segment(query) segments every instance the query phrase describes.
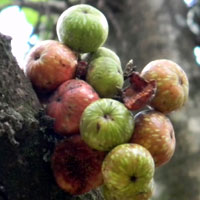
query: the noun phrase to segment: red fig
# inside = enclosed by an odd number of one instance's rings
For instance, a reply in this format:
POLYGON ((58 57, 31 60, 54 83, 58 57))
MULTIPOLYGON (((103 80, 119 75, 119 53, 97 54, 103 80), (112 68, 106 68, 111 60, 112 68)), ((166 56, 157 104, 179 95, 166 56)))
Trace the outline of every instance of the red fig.
POLYGON ((50 102, 47 106, 47 114, 53 118, 55 118, 54 129, 55 127, 55 132, 62 135, 66 135, 73 134, 79 132, 79 128, 80 118, 85 108, 91 103, 99 99, 99 96, 89 84, 82 80, 77 80, 73 79, 65 82, 57 89, 55 93, 50 100, 50 102))

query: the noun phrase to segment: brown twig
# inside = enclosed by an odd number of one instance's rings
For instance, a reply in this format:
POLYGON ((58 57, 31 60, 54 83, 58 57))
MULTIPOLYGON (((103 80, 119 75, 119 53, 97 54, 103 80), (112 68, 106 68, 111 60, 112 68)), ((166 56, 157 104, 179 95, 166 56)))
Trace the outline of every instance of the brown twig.
POLYGON ((133 60, 131 60, 133 59, 129 60, 124 69, 124 78, 125 80, 130 77, 133 72, 135 72, 137 67, 135 66, 133 60))

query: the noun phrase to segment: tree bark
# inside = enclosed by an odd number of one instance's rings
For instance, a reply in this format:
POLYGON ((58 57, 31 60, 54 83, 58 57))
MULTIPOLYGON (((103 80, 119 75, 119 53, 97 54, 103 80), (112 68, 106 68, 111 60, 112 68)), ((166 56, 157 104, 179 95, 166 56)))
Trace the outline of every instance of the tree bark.
POLYGON ((177 111, 169 115, 175 129, 177 145, 175 153, 171 161, 163 167, 156 169, 155 180, 155 188, 153 200, 186 200, 190 199, 195 200, 200 200, 200 173, 199 169, 200 163, 199 157, 200 151, 199 135, 200 125, 200 106, 199 102, 200 96, 200 69, 197 65, 193 54, 194 42, 194 37, 189 31, 186 25, 186 16, 187 10, 182 0, 150 0, 144 0, 136 1, 129 0, 125 1, 116 1, 121 3, 122 12, 115 13, 115 18, 121 31, 117 35, 117 29, 111 32, 109 36, 108 44, 120 55, 123 65, 130 59, 134 59, 139 71, 149 62, 156 59, 164 58, 173 60, 183 68, 189 78, 190 88, 189 100, 183 109, 177 111))
POLYGON ((50 162, 50 157, 54 147, 54 141, 51 134, 53 122, 51 119, 46 116, 28 79, 24 75, 23 71, 19 67, 15 59, 11 53, 11 49, 10 44, 11 38, 0 34, 0 115, 0 200, 31 200, 36 199, 40 200, 73 199, 103 199, 99 191, 95 190, 85 195, 73 197, 59 189, 54 180, 52 173, 50 162))

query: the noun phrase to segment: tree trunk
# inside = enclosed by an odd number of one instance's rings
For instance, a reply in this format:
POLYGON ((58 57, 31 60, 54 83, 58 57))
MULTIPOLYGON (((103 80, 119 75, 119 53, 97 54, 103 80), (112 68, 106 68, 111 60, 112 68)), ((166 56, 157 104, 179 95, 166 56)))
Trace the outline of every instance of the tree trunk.
POLYGON ((153 200, 186 200, 190 199, 195 200, 200 200, 200 161, 199 157, 200 151, 199 133, 200 127, 200 106, 199 102, 200 96, 200 69, 197 65, 193 54, 194 42, 193 36, 186 27, 186 8, 182 0, 150 0, 142 0, 138 1, 128 0, 126 1, 116 1, 121 3, 121 8, 123 12, 119 12, 114 16, 120 30, 113 26, 114 29, 109 36, 108 44, 114 48, 121 57, 123 65, 132 58, 137 66, 139 71, 149 62, 156 59, 164 58, 173 60, 181 66, 187 74, 190 82, 190 89, 189 100, 187 104, 184 108, 169 115, 171 119, 175 129, 177 145, 175 153, 171 161, 163 167, 156 169, 155 179, 156 185, 153 200))
POLYGON ((50 163, 50 156, 54 147, 54 143, 51 137, 51 133, 53 121, 45 115, 43 110, 28 79, 25 77, 23 72, 19 67, 11 53, 10 42, 11 38, 0 34, 0 115, 0 200, 37 200, 76 199, 102 199, 102 198, 98 190, 94 191, 82 196, 73 197, 62 191, 57 187, 52 174, 50 163))

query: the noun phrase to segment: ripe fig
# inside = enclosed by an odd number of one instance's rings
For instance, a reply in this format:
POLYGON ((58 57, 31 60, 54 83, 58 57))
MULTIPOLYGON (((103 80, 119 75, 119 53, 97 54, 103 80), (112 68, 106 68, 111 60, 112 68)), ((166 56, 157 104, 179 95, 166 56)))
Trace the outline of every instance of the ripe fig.
POLYGON ((154 160, 156 167, 158 167, 168 162, 172 157, 174 153, 175 149, 176 141, 173 126, 169 118, 167 117, 162 113, 157 111, 150 110, 146 110, 138 113, 135 117, 135 129, 131 138, 130 142, 139 144, 143 146, 147 149, 148 149, 154 159, 154 160))
POLYGON ((59 87, 51 98, 47 106, 47 113, 50 117, 55 118, 54 128, 56 133, 63 135, 77 134, 75 133, 79 132, 79 129, 80 119, 83 112, 88 105, 93 102, 99 99, 99 96, 89 84, 82 80, 80 80, 72 79, 65 82, 61 85, 59 87))
POLYGON ((88 147, 83 141, 79 135, 75 135, 77 136, 72 136, 64 140, 57 144, 52 157, 52 168, 55 179, 59 187, 65 191, 73 195, 78 195, 86 193, 95 188, 101 185, 103 182, 101 170, 101 166, 105 156, 105 153, 94 150, 88 147))
POLYGON ((61 43, 57 41, 51 40, 42 41, 32 48, 26 57, 26 63, 24 69, 25 73, 32 83, 34 87, 42 92, 47 92, 55 90, 59 85, 66 81, 75 77, 75 73, 78 59, 76 54, 69 48, 61 43))
POLYGON ((155 96, 152 100, 150 104, 153 108, 161 112, 165 113, 169 113, 175 110, 182 108, 185 104, 187 102, 189 90, 189 84, 187 76, 183 70, 179 65, 172 61, 170 60, 162 59, 160 60, 156 60, 151 62, 145 66, 141 73, 141 76, 147 81, 152 81, 152 80, 156 81, 157 89, 155 96))

